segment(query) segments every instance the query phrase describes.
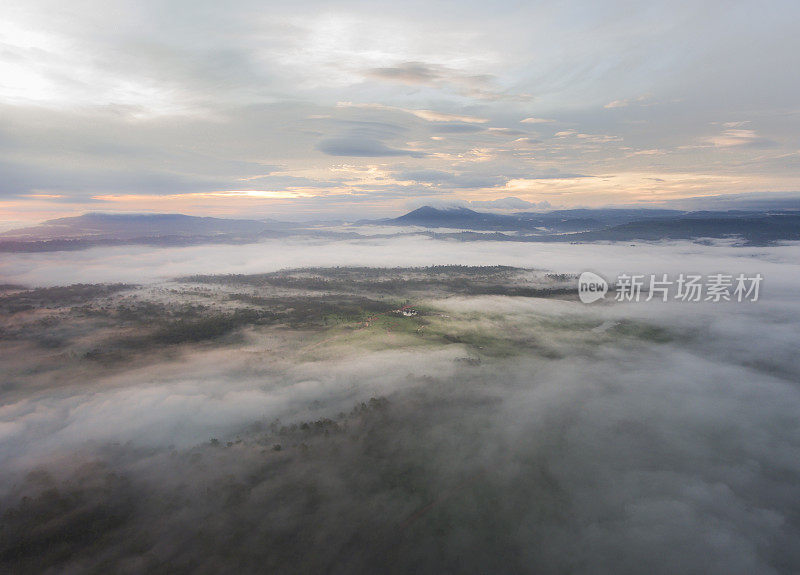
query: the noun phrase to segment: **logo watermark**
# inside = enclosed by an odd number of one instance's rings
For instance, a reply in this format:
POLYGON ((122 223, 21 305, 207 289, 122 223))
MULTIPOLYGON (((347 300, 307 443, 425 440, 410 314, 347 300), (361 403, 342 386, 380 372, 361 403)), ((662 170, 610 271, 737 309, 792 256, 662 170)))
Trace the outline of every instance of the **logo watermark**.
POLYGON ((681 273, 676 276, 665 274, 620 274, 611 286, 601 275, 587 271, 580 275, 578 283, 579 298, 584 303, 588 304, 605 298, 609 291, 614 291, 614 300, 620 302, 658 301, 713 302, 731 301, 742 302, 757 302, 760 295, 760 287, 763 279, 763 275, 729 274, 719 273, 706 275, 681 273))
POLYGON ((592 272, 586 271, 579 276, 579 297, 582 302, 588 304, 604 298, 608 290, 608 282, 602 277, 592 272))

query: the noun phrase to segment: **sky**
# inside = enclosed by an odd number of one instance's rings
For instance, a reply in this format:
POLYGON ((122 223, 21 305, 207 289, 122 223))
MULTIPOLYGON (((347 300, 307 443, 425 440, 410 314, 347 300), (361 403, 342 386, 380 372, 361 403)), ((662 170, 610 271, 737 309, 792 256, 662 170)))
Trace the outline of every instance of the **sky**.
POLYGON ((77 1, 6 0, 0 8, 0 226, 90 212, 178 212, 186 214, 306 220, 398 215, 420 205, 465 205, 480 209, 543 209, 616 205, 660 205, 687 197, 800 191, 800 39, 800 4, 790 1, 627 2, 345 2, 77 1))

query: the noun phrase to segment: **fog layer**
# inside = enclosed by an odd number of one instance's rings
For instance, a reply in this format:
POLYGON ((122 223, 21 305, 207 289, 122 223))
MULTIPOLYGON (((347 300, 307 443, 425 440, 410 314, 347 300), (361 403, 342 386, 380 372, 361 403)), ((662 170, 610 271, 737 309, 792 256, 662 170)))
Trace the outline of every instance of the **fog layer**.
POLYGON ((604 273, 757 272, 765 276, 760 301, 711 303, 647 302, 582 304, 570 293, 535 298, 469 294, 476 277, 512 283, 539 276, 533 271, 463 271, 465 279, 435 289, 396 280, 380 283, 387 272, 364 270, 358 293, 339 294, 341 270, 302 272, 313 280, 302 294, 295 283, 261 278, 211 278, 125 288, 72 308, 45 303, 5 316, 6 372, 0 418, 1 516, 0 563, 13 571, 205 573, 282 572, 387 573, 790 573, 800 571, 800 363, 800 301, 795 297, 796 247, 749 249, 692 245, 582 246, 502 246, 405 241, 367 246, 335 260, 336 247, 301 244, 268 253, 238 252, 224 263, 215 248, 145 252, 91 250, 67 255, 81 260, 79 271, 45 269, 52 253, 5 262, 17 282, 42 278, 128 280, 138 272, 152 281, 163 273, 267 271, 285 266, 325 262, 397 265, 489 260, 574 273, 590 268, 604 273), (197 322, 185 307, 206 301, 201 316, 252 306, 279 316, 249 315, 239 327, 209 339, 166 339, 135 314, 166 300, 159 314, 182 310, 175 322, 197 322), (125 354, 111 356, 97 334, 102 326, 125 354), (57 344, 31 335, 46 317, 57 344), (296 316, 301 294, 312 302, 303 322, 296 316), (391 310, 410 304, 418 314, 409 318, 391 310), (292 301, 288 312, 274 303, 292 301))

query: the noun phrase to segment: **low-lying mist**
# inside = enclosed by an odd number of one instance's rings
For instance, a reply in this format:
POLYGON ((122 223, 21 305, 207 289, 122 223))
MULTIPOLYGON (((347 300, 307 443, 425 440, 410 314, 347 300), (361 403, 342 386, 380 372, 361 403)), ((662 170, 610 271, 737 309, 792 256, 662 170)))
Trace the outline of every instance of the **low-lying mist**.
POLYGON ((451 264, 472 265, 505 265, 570 273, 579 272, 587 268, 613 276, 623 272, 654 273, 729 270, 737 272, 769 272, 782 273, 800 273, 800 243, 766 247, 735 247, 720 241, 713 246, 686 241, 656 243, 528 244, 523 243, 482 241, 466 242, 439 240, 415 236, 386 239, 331 241, 300 239, 269 240, 259 243, 234 246, 218 245, 171 248, 155 248, 147 246, 129 246, 60 252, 4 254, 0 261, 0 277, 3 283, 43 286, 101 282, 148 283, 191 274, 263 273, 281 269, 314 266, 326 267, 351 265, 381 267, 451 264))
POLYGON ((122 573, 790 573, 800 571, 800 361, 800 301, 795 295, 799 246, 751 249, 691 244, 586 246, 483 245, 407 240, 354 247, 301 245, 230 255, 215 247, 157 251, 95 250, 71 253, 53 270, 53 254, 18 256, 2 265, 10 283, 41 284, 107 281, 144 284, 4 299, 1 363, 5 364, 0 408, 0 565, 9 572, 122 573), (419 283, 413 271, 364 273, 364 281, 333 282, 342 272, 302 272, 319 280, 304 286, 271 278, 188 278, 158 283, 156 279, 198 273, 261 273, 313 264, 398 266, 466 263, 513 265, 575 275, 588 268, 602 273, 762 273, 765 277, 759 302, 646 302, 581 304, 573 294, 554 289, 537 297, 491 295, 490 282, 559 282, 541 271, 453 270, 449 281, 419 283), (207 318, 237 318, 205 337, 185 337, 207 318), (414 309, 413 317, 397 312, 401 305, 414 309))

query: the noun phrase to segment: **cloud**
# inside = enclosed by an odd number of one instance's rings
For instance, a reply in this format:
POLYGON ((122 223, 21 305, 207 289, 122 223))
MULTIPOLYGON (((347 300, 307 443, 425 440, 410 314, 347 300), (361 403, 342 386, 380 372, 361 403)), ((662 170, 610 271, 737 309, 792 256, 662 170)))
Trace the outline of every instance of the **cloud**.
POLYGON ((519 121, 522 123, 533 124, 550 123, 555 122, 555 120, 542 118, 531 117, 527 117, 519 121))
POLYGON ((400 180, 407 180, 432 183, 438 183, 450 181, 455 177, 453 173, 441 170, 429 169, 413 169, 411 170, 403 170, 395 173, 396 178, 400 180))
POLYGON ((733 121, 731 122, 724 122, 722 125, 726 128, 741 128, 751 123, 748 121, 733 121))
POLYGON ((470 74, 444 66, 420 62, 405 62, 395 66, 374 68, 366 71, 367 75, 382 79, 409 84, 435 85, 440 84, 454 84, 460 86, 462 91, 470 93, 479 89, 489 90, 495 77, 487 74, 470 74))
POLYGON ((510 210, 519 210, 528 209, 543 210, 551 208, 551 204, 547 201, 534 202, 528 201, 515 197, 506 197, 506 198, 491 200, 472 200, 468 202, 470 206, 476 208, 510 210))
POLYGON ((602 144, 621 141, 622 137, 604 134, 592 134, 582 133, 575 129, 569 129, 554 133, 554 138, 570 138, 574 137, 577 141, 597 144, 602 144))
POLYGON ((515 130, 507 128, 497 127, 491 127, 486 130, 490 133, 495 134, 513 137, 514 136, 525 136, 529 133, 519 130, 515 130))
POLYGON ((481 124, 487 123, 490 119, 473 116, 443 112, 426 109, 420 109, 404 108, 373 103, 338 102, 336 106, 339 108, 355 108, 379 110, 409 114, 430 122, 452 122, 475 123, 481 124))
POLYGON ((651 95, 647 94, 633 98, 616 100, 607 103, 603 108, 610 109, 627 107, 634 104, 644 105, 646 103, 651 99, 651 95))
POLYGON ((768 210, 772 209, 781 210, 800 210, 800 191, 793 192, 757 192, 741 194, 710 195, 706 196, 684 198, 664 201, 659 204, 660 206, 690 210, 768 210))
POLYGON ((589 178, 594 178, 598 176, 573 173, 564 173, 556 171, 537 174, 530 174, 520 175, 517 179, 526 181, 529 180, 533 181, 540 180, 567 180, 589 178))
POLYGON ((367 70, 367 74, 378 78, 410 84, 432 84, 442 79, 445 71, 442 67, 434 66, 420 62, 406 62, 397 66, 391 67, 384 67, 367 70))
POLYGON ((526 144, 532 145, 535 144, 541 144, 542 142, 543 141, 535 138, 528 137, 524 137, 522 138, 518 138, 512 141, 515 143, 526 144))
POLYGON ((722 148, 740 147, 773 147, 777 142, 759 136, 755 130, 740 128, 731 128, 725 130, 718 135, 706 138, 705 141, 714 146, 722 148))
POLYGON ((4 162, 0 159, 0 170, 4 175, 4 180, 0 186, 0 196, 14 197, 27 196, 34 197, 40 193, 50 194, 62 201, 89 201, 92 196, 112 191, 122 193, 126 192, 157 195, 166 192, 174 193, 216 190, 230 186, 231 181, 223 178, 213 178, 196 175, 171 173, 167 171, 158 171, 150 172, 132 169, 118 168, 107 168, 88 171, 72 167, 4 162))
POLYGON ((488 188, 503 185, 510 179, 504 175, 482 173, 478 172, 460 172, 456 173, 439 170, 428 169, 426 170, 403 170, 395 173, 395 177, 399 180, 406 180, 424 183, 432 184, 439 187, 445 187, 449 189, 463 189, 488 188))
POLYGON ((429 110, 406 110, 407 112, 425 120, 432 122, 449 122, 454 121, 459 122, 483 124, 488 122, 488 119, 475 116, 445 113, 429 110))
POLYGON ((402 156, 421 157, 427 155, 423 152, 389 147, 381 141, 375 139, 355 137, 341 137, 325 139, 319 142, 317 149, 325 154, 333 156, 376 157, 402 156))
POLYGON ((475 133, 483 130, 482 126, 471 123, 438 123, 432 127, 432 131, 439 133, 475 133))
POLYGON ((712 249, 686 242, 671 242, 632 252, 627 244, 600 245, 536 244, 510 242, 449 242, 417 237, 380 239, 361 242, 353 240, 327 241, 311 239, 278 239, 232 247, 227 245, 153 248, 148 246, 102 247, 79 251, 26 254, 6 254, 0 260, 0 275, 5 283, 44 286, 107 282, 148 283, 163 281, 175 276, 205 273, 259 273, 295 267, 339 265, 385 266, 387 261, 399 266, 430 265, 445 263, 473 265, 543 266, 560 272, 580 269, 590 261, 599 273, 614 275, 635 269, 643 272, 679 273, 687 267, 687 257, 693 258, 693 269, 732 269, 772 275, 779 274, 784 264, 795 261, 800 251, 799 245, 769 248, 775 260, 757 259, 765 248, 753 247, 720 247, 712 249))
POLYGON ((509 90, 498 89, 496 85, 496 78, 490 74, 475 74, 440 65, 416 61, 412 62, 403 62, 394 66, 387 66, 368 69, 365 73, 368 77, 386 81, 400 83, 413 86, 424 86, 453 91, 461 95, 482 100, 496 101, 501 100, 524 101, 531 99, 530 95, 509 90))

